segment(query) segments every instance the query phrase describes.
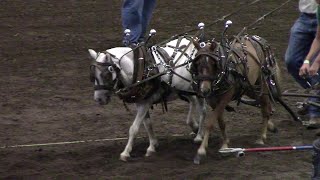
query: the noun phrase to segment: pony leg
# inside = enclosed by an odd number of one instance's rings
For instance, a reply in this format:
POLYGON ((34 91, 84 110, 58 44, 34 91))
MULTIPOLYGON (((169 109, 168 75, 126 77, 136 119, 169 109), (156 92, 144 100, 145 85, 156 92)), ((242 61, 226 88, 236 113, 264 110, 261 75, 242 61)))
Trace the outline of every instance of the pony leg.
POLYGON ((232 99, 234 92, 234 90, 232 89, 221 97, 218 104, 217 104, 212 101, 208 100, 208 102, 213 109, 214 109, 211 116, 208 117, 212 117, 207 120, 207 122, 204 137, 204 138, 200 146, 194 159, 194 163, 196 164, 200 164, 201 158, 206 156, 206 148, 208 147, 208 143, 210 132, 213 128, 213 123, 214 123, 216 119, 221 119, 218 121, 222 121, 224 123, 219 122, 219 126, 221 127, 220 124, 223 125, 223 130, 222 128, 224 139, 224 143, 228 144, 228 140, 229 141, 225 132, 225 124, 223 121, 223 113, 225 108, 232 99), (216 108, 215 105, 215 103, 216 104, 216 108))
POLYGON ((151 156, 152 154, 156 152, 156 148, 158 145, 158 141, 154 133, 152 125, 151 120, 148 116, 149 115, 147 115, 144 120, 143 123, 148 134, 149 140, 149 146, 145 155, 147 157, 151 156))
POLYGON ((125 161, 130 157, 130 152, 132 151, 132 147, 134 139, 138 132, 142 121, 144 120, 147 113, 151 105, 148 103, 135 104, 137 105, 137 113, 134 121, 129 130, 129 136, 127 144, 124 150, 120 155, 120 160, 125 161))
POLYGON ((229 139, 226 132, 226 125, 224 121, 224 115, 222 112, 218 117, 218 121, 219 127, 221 131, 223 140, 223 143, 220 149, 228 148, 229 139))
POLYGON ((198 123, 195 121, 194 120, 192 116, 193 112, 193 107, 194 107, 196 103, 196 99, 195 96, 183 96, 188 99, 189 103, 189 109, 186 121, 187 125, 189 125, 194 133, 198 131, 198 123))
POLYGON ((197 136, 195 137, 194 142, 201 142, 202 140, 203 133, 204 129, 204 125, 203 124, 206 117, 206 102, 204 98, 198 98, 197 96, 197 112, 199 112, 200 116, 199 114, 198 129, 197 136))
POLYGON ((259 144, 263 145, 265 142, 267 138, 267 131, 268 129, 273 130, 275 129, 275 127, 271 120, 270 122, 271 108, 271 104, 270 99, 268 95, 264 95, 260 97, 261 107, 262 119, 263 123, 260 138, 255 142, 258 144, 259 144))
POLYGON ((208 146, 208 142, 211 130, 213 129, 213 124, 216 119, 217 119, 216 116, 217 113, 214 111, 213 110, 212 114, 211 118, 207 119, 207 122, 204 134, 204 137, 202 142, 200 146, 197 151, 197 153, 194 159, 194 164, 200 164, 202 157, 205 157, 206 155, 206 149, 208 146))
POLYGON ((187 123, 192 129, 194 133, 197 133, 195 139, 194 137, 194 142, 200 142, 202 141, 203 129, 203 120, 205 117, 206 111, 204 101, 205 103, 204 99, 200 100, 199 100, 197 96, 186 96, 186 97, 189 101, 189 110, 187 118, 187 123), (200 116, 199 121, 195 120, 192 116, 194 107, 196 107, 197 112, 201 112, 199 113, 196 114, 200 116))

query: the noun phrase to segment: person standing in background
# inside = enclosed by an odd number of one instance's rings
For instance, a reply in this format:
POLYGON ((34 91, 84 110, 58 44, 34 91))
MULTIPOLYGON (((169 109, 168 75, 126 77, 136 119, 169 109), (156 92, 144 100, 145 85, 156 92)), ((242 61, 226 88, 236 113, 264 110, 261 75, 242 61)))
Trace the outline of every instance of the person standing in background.
POLYGON ((129 38, 125 36, 123 42, 125 46, 129 46, 131 44, 137 44, 144 41, 144 37, 146 32, 147 26, 148 26, 152 16, 152 13, 154 9, 156 4, 156 0, 124 0, 123 3, 121 11, 122 24, 123 30, 128 29, 130 29, 131 33, 129 38))
MULTIPOLYGON (((301 66, 303 65, 310 50, 312 42, 315 38, 318 24, 316 15, 317 7, 318 6, 315 0, 300 0, 299 3, 300 16, 295 22, 291 29, 289 42, 287 50, 285 56, 285 62, 287 66, 288 71, 297 82, 304 88, 310 88, 310 83, 317 81, 310 78, 306 78, 299 75, 299 71, 301 66)), ((308 113, 310 118, 308 124, 307 122, 307 127, 316 128, 320 127, 320 112, 318 108, 311 106, 305 106, 305 113, 308 113)), ((316 98, 310 98, 309 101, 316 101, 316 98)))
MULTIPOLYGON (((319 75, 318 73, 320 65, 320 42, 320 8, 318 5, 317 12, 317 18, 318 24, 315 38, 314 39, 309 52, 306 58, 305 59, 303 64, 300 69, 299 75, 301 76, 305 76, 307 75, 313 77, 313 76, 317 76, 319 75), (312 66, 310 60, 313 59, 312 64, 312 66)), ((320 2, 320 0, 315 1, 319 4, 320 2)))

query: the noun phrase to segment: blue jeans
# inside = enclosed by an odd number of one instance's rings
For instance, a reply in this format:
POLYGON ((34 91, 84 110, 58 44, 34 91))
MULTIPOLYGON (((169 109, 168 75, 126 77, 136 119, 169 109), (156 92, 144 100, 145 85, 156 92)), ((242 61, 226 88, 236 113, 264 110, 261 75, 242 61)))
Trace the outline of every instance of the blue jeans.
MULTIPOLYGON (((317 29, 317 23, 316 14, 312 15, 303 13, 301 13, 299 17, 294 24, 291 29, 289 42, 287 50, 285 56, 285 62, 287 66, 288 71, 299 84, 304 88, 308 88, 309 86, 307 83, 308 80, 312 84, 319 82, 319 77, 317 76, 308 79, 304 79, 299 76, 299 70, 302 64, 310 49, 312 43, 315 37, 317 29)), ((320 110, 313 106, 309 106, 309 113, 310 117, 320 117, 320 110)), ((319 100, 316 98, 309 98, 310 101, 314 101, 319 100)))
POLYGON ((131 30, 131 34, 129 38, 129 39, 124 38, 124 44, 129 45, 127 44, 141 42, 144 40, 144 36, 146 32, 147 27, 151 19, 152 14, 153 10, 154 9, 156 4, 156 0, 124 0, 121 13, 122 19, 122 23, 123 29, 129 29, 131 30))

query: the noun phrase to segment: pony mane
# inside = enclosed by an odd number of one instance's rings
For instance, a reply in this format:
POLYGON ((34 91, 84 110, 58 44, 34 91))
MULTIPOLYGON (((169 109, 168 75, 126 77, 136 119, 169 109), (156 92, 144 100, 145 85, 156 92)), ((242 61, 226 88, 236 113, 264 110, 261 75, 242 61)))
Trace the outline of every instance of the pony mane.
POLYGON ((128 52, 132 51, 132 49, 128 47, 114 47, 116 48, 112 48, 105 51, 109 53, 118 59, 121 59, 124 55, 130 53, 128 52))

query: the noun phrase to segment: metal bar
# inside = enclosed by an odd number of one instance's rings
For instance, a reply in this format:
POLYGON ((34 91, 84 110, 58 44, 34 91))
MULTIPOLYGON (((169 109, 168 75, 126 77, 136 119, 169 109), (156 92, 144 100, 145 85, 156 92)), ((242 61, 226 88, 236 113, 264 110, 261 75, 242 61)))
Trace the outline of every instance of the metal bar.
POLYGON ((257 152, 274 151, 281 151, 298 150, 308 150, 313 149, 313 146, 311 145, 307 145, 303 146, 290 146, 274 147, 270 147, 252 148, 227 148, 219 150, 220 153, 236 153, 253 152, 257 152))
POLYGON ((256 152, 273 151, 280 151, 297 150, 304 150, 313 149, 313 146, 312 145, 308 146, 310 145, 306 146, 290 146, 276 147, 272 147, 256 148, 251 148, 243 149, 244 152, 256 152))
POLYGON ((282 93, 282 96, 286 96, 301 97, 309 97, 320 98, 320 95, 309 94, 305 94, 293 93, 282 93))
POLYGON ((301 122, 301 120, 289 106, 283 101, 281 97, 280 97, 276 99, 278 100, 277 101, 289 112, 289 114, 293 117, 294 121, 301 122))

